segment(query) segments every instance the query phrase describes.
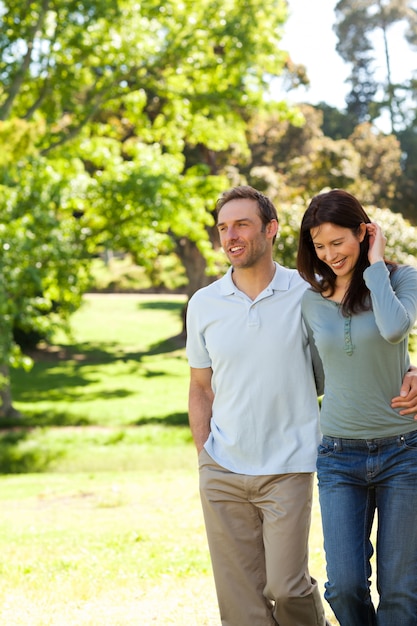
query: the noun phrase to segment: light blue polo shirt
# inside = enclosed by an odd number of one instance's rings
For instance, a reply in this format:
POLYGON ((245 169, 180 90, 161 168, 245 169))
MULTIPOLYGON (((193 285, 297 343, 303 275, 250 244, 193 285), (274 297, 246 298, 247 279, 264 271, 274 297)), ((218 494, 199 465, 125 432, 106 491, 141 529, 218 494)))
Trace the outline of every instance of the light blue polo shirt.
POLYGON ((215 396, 212 410, 211 433, 205 445, 207 452, 217 463, 233 472, 251 475, 265 475, 314 471, 319 437, 317 394, 307 333, 301 314, 301 299, 307 286, 296 270, 288 269, 276 264, 276 273, 268 287, 253 301, 235 286, 231 277, 231 267, 224 277, 195 293, 189 302, 187 314, 187 355, 190 366, 194 368, 213 368, 212 385, 215 396))

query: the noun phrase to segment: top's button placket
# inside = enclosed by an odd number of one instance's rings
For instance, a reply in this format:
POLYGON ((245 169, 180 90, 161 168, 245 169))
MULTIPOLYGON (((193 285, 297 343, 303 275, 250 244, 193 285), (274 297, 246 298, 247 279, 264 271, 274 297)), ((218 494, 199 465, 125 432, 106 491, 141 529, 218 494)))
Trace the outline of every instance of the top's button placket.
POLYGON ((344 350, 347 355, 352 355, 354 350, 354 346, 352 342, 351 329, 351 316, 350 316, 345 319, 344 326, 344 350))

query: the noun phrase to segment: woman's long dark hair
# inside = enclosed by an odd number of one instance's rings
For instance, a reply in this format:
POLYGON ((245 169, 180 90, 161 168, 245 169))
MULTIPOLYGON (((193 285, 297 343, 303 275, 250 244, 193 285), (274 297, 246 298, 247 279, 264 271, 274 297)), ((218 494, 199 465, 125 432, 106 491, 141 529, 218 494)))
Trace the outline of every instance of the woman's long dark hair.
MULTIPOLYGON (((335 292, 336 282, 336 275, 329 266, 318 258, 311 236, 310 230, 328 222, 351 230, 353 234, 358 235, 362 223, 371 223, 370 219, 360 203, 352 194, 340 189, 334 189, 328 192, 316 195, 311 201, 302 219, 300 233, 297 260, 298 271, 314 290, 331 296, 335 292)), ((370 265, 368 258, 369 242, 368 232, 360 244, 359 258, 355 266, 351 281, 342 303, 341 309, 344 316, 371 309, 370 294, 363 277, 364 270, 370 265)), ((395 264, 389 263, 391 270, 395 264)))

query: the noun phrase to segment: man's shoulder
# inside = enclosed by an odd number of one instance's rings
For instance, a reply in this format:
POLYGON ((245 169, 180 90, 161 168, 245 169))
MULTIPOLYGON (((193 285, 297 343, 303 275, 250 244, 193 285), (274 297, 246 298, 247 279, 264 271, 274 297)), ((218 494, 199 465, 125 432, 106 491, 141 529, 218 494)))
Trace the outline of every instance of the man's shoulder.
POLYGON ((290 288, 293 287, 299 287, 302 289, 308 288, 308 285, 304 279, 302 278, 297 269, 289 268, 276 263, 277 268, 276 275, 276 280, 282 282, 286 282, 290 288))
POLYGON ((285 274, 293 280, 303 282, 305 282, 303 278, 300 275, 297 269, 290 268, 277 264, 278 270, 278 271, 283 273, 285 274))
POLYGON ((194 293, 190 298, 189 303, 199 302, 207 298, 219 297, 224 287, 226 280, 226 275, 220 278, 215 280, 207 285, 198 289, 194 293))

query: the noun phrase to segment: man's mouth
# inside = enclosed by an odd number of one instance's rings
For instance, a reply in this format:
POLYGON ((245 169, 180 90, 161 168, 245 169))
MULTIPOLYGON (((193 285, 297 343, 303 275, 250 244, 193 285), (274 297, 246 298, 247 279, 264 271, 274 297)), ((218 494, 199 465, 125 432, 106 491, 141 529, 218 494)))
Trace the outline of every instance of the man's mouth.
POLYGON ((229 252, 233 254, 241 251, 245 248, 242 246, 233 246, 229 248, 229 252))

